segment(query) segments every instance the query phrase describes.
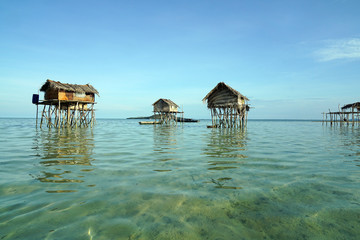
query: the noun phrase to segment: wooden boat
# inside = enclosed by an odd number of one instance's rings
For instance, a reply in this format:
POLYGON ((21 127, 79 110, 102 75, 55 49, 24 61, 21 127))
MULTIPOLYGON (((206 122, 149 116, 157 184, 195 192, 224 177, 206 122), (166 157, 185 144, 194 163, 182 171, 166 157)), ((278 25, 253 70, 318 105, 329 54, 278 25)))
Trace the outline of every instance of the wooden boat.
POLYGON ((138 123, 141 125, 149 125, 160 124, 160 122, 150 121, 143 121, 138 123))
POLYGON ((188 118, 177 118, 177 122, 199 122, 199 120, 192 119, 188 118))

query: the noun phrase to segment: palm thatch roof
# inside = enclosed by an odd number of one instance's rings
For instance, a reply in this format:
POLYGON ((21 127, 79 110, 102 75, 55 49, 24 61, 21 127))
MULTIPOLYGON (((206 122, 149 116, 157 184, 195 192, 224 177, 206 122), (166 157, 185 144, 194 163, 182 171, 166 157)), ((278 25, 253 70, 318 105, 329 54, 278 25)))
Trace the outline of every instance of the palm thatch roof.
POLYGON ((204 102, 208 101, 208 107, 212 107, 227 106, 237 106, 238 104, 238 99, 243 99, 247 101, 249 101, 249 99, 236 90, 232 88, 223 82, 221 82, 217 84, 215 88, 210 91, 203 99, 202 101, 204 102))
POLYGON ((360 102, 356 102, 354 103, 345 105, 340 109, 345 110, 351 108, 355 108, 360 109, 360 102))
POLYGON ((173 100, 167 99, 160 98, 160 99, 156 101, 156 102, 151 105, 155 106, 159 101, 162 101, 169 105, 170 106, 180 107, 172 101, 173 100))
POLYGON ((40 89, 40 91, 44 91, 44 92, 48 89, 54 88, 52 89, 55 89, 62 90, 79 93, 93 93, 99 95, 98 91, 91 85, 90 84, 82 85, 74 84, 62 83, 58 81, 54 81, 49 79, 48 78, 46 82, 40 89))

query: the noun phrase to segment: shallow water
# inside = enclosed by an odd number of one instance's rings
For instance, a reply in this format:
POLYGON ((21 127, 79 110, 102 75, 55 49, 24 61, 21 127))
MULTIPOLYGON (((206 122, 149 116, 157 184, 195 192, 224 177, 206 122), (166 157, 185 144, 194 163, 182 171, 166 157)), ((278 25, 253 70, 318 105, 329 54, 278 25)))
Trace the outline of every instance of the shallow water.
POLYGON ((329 126, 309 121, 249 121, 246 131, 223 129, 207 129, 208 120, 170 127, 139 125, 136 120, 98 120, 94 129, 36 129, 34 119, 0 119, 0 239, 314 239, 357 239, 360 233, 360 128, 349 126, 329 126))

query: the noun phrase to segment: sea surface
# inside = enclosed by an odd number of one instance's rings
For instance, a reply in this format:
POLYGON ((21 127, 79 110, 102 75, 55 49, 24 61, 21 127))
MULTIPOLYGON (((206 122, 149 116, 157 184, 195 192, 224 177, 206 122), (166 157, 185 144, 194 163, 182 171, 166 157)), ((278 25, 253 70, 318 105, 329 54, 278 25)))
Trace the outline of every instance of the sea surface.
POLYGON ((128 240, 139 239, 302 239, 359 239, 360 233, 360 126, 332 126, 312 121, 249 121, 246 129, 209 129, 205 127, 211 122, 205 119, 197 123, 187 123, 170 126, 139 125, 138 120, 112 119, 98 119, 94 128, 54 129, 36 128, 34 119, 4 119, 0 120, 0 239, 124 239, 128 240))

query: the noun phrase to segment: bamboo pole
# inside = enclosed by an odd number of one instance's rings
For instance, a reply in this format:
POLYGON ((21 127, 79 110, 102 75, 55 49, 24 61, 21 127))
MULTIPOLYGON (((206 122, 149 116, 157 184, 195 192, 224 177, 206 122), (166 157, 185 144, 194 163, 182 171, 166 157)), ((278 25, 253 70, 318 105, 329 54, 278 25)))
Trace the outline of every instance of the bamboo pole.
POLYGON ((91 113, 91 118, 90 123, 91 129, 94 125, 94 113, 93 104, 92 106, 91 113))
POLYGON ((66 123, 67 119, 67 111, 64 109, 61 114, 62 118, 61 122, 60 127, 64 127, 66 123))
POLYGON ((46 106, 45 104, 42 112, 42 115, 40 123, 40 129, 42 126, 43 120, 45 113, 46 106))
POLYGON ((58 116, 59 114, 58 119, 58 124, 57 122, 58 127, 60 127, 61 113, 61 103, 59 102, 61 102, 59 99, 58 106, 58 116))
POLYGON ((76 104, 74 116, 75 120, 75 125, 76 129, 78 125, 78 119, 79 121, 78 117, 79 119, 78 108, 78 101, 76 104))
POLYGON ((327 114, 326 112, 324 116, 325 118, 325 123, 327 123, 327 114))
POLYGON ((216 122, 215 117, 216 117, 215 113, 216 109, 214 108, 211 109, 212 113, 212 124, 213 128, 216 124, 215 120, 216 122))
POLYGON ((70 111, 70 106, 68 103, 67 108, 67 114, 66 119, 67 117, 67 123, 66 121, 68 127, 69 125, 70 127, 70 113, 71 109, 70 111))
POLYGON ((215 109, 213 108, 211 108, 212 120, 212 125, 214 128, 215 124, 215 109))
POLYGON ((91 127, 93 127, 95 122, 95 115, 94 108, 94 104, 92 104, 91 110, 92 108, 91 121, 91 127))
POLYGON ((246 105, 246 103, 244 107, 245 107, 245 113, 246 117, 245 118, 246 124, 247 126, 248 117, 248 113, 246 105))
POLYGON ((49 122, 51 122, 51 105, 52 107, 51 103, 48 108, 48 118, 49 116, 48 121, 48 127, 52 127, 51 126, 49 122))
POLYGON ((38 124, 38 102, 36 105, 36 128, 38 124))

